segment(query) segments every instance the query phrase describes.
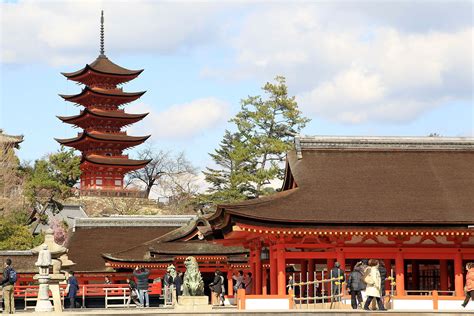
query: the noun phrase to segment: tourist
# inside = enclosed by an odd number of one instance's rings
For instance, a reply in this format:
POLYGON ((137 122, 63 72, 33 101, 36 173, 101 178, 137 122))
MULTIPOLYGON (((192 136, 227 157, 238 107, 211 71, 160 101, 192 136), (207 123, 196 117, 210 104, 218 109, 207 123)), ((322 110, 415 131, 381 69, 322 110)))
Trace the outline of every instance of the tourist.
POLYGON ((292 275, 290 275, 288 279, 287 286, 286 285, 287 289, 288 295, 290 291, 294 289, 294 280, 292 275))
POLYGON ((465 290, 466 296, 464 302, 462 303, 462 307, 466 307, 470 299, 474 301, 474 263, 472 262, 466 265, 467 274, 466 275, 466 283, 465 290))
POLYGON ((368 262, 369 268, 366 270, 363 281, 366 283, 366 291, 367 299, 364 306, 364 310, 370 310, 369 306, 373 299, 375 298, 377 302, 379 310, 385 310, 385 309, 381 300, 381 292, 380 294, 381 280, 380 275, 378 267, 378 260, 374 259, 370 259, 368 262))
POLYGON ((233 287, 236 296, 238 289, 242 289, 243 287, 243 271, 239 270, 241 271, 238 271, 237 275, 233 275, 232 277, 236 282, 233 287))
POLYGON ((178 299, 178 297, 182 295, 183 273, 177 271, 177 274, 173 281, 174 287, 175 285, 176 293, 176 299, 178 299))
POLYGON ((108 276, 105 276, 104 284, 112 284, 112 283, 108 276))
POLYGON ((221 302, 221 306, 225 306, 225 279, 222 272, 220 270, 220 275, 222 286, 221 294, 220 296, 221 302))
MULTIPOLYGON (((340 264, 339 262, 335 262, 334 268, 330 270, 330 279, 334 279, 331 284, 332 285, 331 289, 331 293, 332 297, 331 302, 336 296, 340 295, 341 291, 340 290, 342 286, 342 283, 345 282, 345 278, 344 271, 340 268, 340 264)), ((341 300, 339 299, 341 298, 337 297, 336 301, 341 300)))
POLYGON ((252 294, 253 288, 253 282, 252 273, 250 272, 248 272, 246 278, 244 280, 245 291, 246 295, 248 295, 252 294))
POLYGON ((140 303, 138 299, 139 295, 137 288, 137 286, 135 282, 129 278, 127 278, 126 281, 129 287, 130 293, 127 304, 127 306, 129 306, 132 300, 136 306, 140 306, 140 303))
POLYGON ((5 261, 4 265, 3 278, 1 282, 0 281, 0 286, 3 287, 4 313, 9 314, 15 313, 14 289, 14 285, 17 279, 16 272, 12 266, 12 261, 9 257, 5 261))
POLYGON ((357 309, 358 306, 362 307, 363 298, 361 292, 365 288, 365 284, 362 279, 363 277, 363 273, 362 268, 363 270, 362 262, 358 262, 355 266, 348 279, 347 286, 350 292, 351 296, 351 305, 353 309, 357 309))
POLYGON ((65 292, 69 300, 69 308, 72 309, 72 308, 76 308, 77 304, 76 299, 77 293, 79 289, 78 281, 74 275, 74 271, 70 271, 68 272, 66 271, 65 275, 67 282, 67 286, 65 292))
POLYGON ((381 298, 382 302, 384 302, 385 290, 385 282, 387 275, 387 270, 383 261, 384 260, 380 260, 379 263, 379 267, 378 267, 380 275, 381 281, 380 292, 381 290, 381 298))
POLYGON ((139 299, 141 306, 149 307, 148 281, 149 274, 150 274, 149 270, 144 268, 140 268, 137 266, 134 271, 133 273, 136 278, 137 282, 137 288, 139 292, 139 299))
POLYGON ((211 302, 213 306, 216 306, 220 305, 220 301, 221 301, 220 297, 222 290, 222 280, 219 269, 215 271, 215 276, 213 282, 209 284, 212 293, 211 302))
POLYGON ((172 292, 173 291, 174 281, 172 276, 169 270, 168 269, 163 277, 164 291, 164 295, 165 305, 169 304, 173 304, 173 296, 174 296, 172 292))

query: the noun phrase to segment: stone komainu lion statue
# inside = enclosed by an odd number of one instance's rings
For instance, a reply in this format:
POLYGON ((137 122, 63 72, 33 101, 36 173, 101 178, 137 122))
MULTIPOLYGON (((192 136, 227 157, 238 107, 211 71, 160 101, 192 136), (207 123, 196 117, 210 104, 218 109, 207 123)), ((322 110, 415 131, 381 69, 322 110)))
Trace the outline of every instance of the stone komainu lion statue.
POLYGON ((186 268, 186 271, 184 275, 183 286, 183 296, 204 296, 204 283, 200 273, 198 263, 194 257, 191 256, 186 259, 184 263, 186 268))

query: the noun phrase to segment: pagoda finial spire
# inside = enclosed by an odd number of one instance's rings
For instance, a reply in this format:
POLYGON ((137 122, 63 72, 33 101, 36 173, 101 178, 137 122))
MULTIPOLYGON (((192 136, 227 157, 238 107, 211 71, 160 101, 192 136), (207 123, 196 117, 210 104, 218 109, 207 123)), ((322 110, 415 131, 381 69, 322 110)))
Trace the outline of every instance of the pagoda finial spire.
POLYGON ((105 57, 104 42, 104 12, 105 11, 101 10, 101 19, 100 36, 100 57, 105 57))

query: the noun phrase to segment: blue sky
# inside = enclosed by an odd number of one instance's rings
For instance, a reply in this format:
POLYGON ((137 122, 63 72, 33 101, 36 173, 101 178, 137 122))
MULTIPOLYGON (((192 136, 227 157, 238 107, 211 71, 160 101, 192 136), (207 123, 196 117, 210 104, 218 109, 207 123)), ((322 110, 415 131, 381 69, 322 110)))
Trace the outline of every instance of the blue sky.
POLYGON ((105 9, 106 54, 113 62, 130 69, 146 69, 138 78, 123 86, 126 91, 148 90, 142 98, 125 108, 132 113, 150 111, 150 116, 130 129, 130 134, 152 134, 151 142, 157 148, 185 151, 189 159, 200 168, 210 165, 208 153, 216 148, 226 128, 232 128, 228 121, 239 109, 239 100, 249 95, 261 94, 260 86, 278 75, 286 75, 290 93, 296 97, 304 114, 312 119, 302 133, 308 135, 427 135, 433 131, 445 136, 472 136, 474 132, 472 41, 473 28, 472 1, 409 1, 273 2, 234 2, 84 1, 18 1, 1 3, 2 54, 1 58, 0 127, 10 134, 22 134, 26 137, 19 154, 22 159, 34 160, 60 148, 53 138, 72 137, 78 131, 56 119, 56 115, 75 115, 80 109, 57 95, 79 93, 80 87, 64 78, 60 73, 74 71, 93 61, 98 55, 98 35, 100 10, 105 9))

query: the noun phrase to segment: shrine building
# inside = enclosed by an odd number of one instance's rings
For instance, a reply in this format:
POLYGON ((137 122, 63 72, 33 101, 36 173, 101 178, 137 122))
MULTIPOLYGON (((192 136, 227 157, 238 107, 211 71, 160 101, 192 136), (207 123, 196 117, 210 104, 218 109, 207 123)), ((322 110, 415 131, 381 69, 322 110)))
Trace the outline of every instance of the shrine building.
POLYGON ((147 114, 133 114, 123 111, 123 106, 140 98, 146 92, 124 92, 120 85, 136 78, 143 70, 130 70, 117 65, 106 57, 104 47, 104 20, 102 11, 101 26, 100 53, 96 60, 77 71, 63 74, 66 78, 85 86, 80 93, 72 95, 60 95, 63 99, 85 108, 78 115, 66 117, 62 116, 57 117, 65 123, 70 124, 83 130, 76 137, 65 139, 55 139, 62 145, 74 148, 82 153, 81 167, 82 172, 80 182, 81 194, 122 195, 129 195, 129 190, 124 190, 124 174, 145 167, 151 160, 131 160, 123 151, 142 143, 151 136, 129 136, 123 128, 143 119, 147 114))
POLYGON ((330 270, 337 260, 348 274, 358 260, 373 258, 383 260, 389 273, 394 274, 396 298, 426 294, 438 289, 440 295, 461 299, 464 295, 464 267, 467 262, 474 261, 474 138, 412 137, 295 137, 295 150, 287 154, 286 175, 281 192, 267 196, 234 204, 220 205, 214 215, 207 219, 210 228, 205 234, 206 239, 227 246, 242 246, 249 250, 249 269, 255 277, 254 293, 258 295, 285 295, 289 267, 312 280, 317 272, 330 270))

